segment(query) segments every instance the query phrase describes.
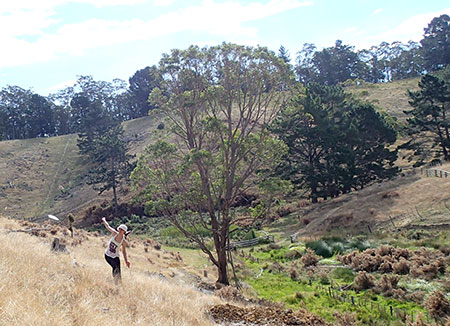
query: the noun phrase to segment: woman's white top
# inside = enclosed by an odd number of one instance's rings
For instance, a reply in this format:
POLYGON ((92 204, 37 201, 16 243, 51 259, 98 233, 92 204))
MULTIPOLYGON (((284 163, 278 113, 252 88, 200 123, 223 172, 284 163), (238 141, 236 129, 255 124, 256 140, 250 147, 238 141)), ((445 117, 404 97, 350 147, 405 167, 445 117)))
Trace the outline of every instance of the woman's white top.
POLYGON ((120 243, 115 240, 116 235, 114 235, 109 241, 108 245, 105 251, 105 254, 110 257, 112 258, 116 258, 119 257, 119 253, 120 247, 121 246, 124 239, 124 236, 122 239, 120 243))

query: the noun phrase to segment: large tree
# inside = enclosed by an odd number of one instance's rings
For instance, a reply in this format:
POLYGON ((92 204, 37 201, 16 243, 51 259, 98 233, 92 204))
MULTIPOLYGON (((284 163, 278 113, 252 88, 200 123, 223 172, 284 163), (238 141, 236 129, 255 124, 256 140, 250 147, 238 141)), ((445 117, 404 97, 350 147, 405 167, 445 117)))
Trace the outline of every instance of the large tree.
POLYGON ((155 66, 148 67, 135 71, 132 77, 129 78, 129 87, 127 93, 124 94, 125 107, 129 118, 133 119, 149 115, 149 111, 153 109, 153 106, 149 103, 148 98, 153 89, 159 87, 162 80, 160 70, 155 66))
POLYGON ((101 81, 94 80, 92 76, 80 76, 74 85, 61 90, 55 94, 51 94, 50 98, 56 103, 67 111, 69 119, 68 124, 70 132, 77 132, 84 131, 84 126, 82 122, 84 116, 88 114, 89 108, 92 103, 96 103, 103 111, 102 116, 115 121, 123 121, 127 119, 127 113, 123 111, 122 95, 126 90, 126 84, 123 80, 115 79, 111 82, 101 81))
MULTIPOLYGON (((150 97, 152 102, 171 124, 169 138, 149 147, 146 154, 141 156, 132 177, 140 191, 141 198, 146 202, 148 211, 164 215, 187 237, 196 243, 218 269, 218 283, 229 284, 227 269, 227 248, 230 226, 236 223, 240 217, 233 207, 246 190, 268 182, 277 183, 273 180, 265 177, 283 153, 283 143, 271 136, 266 128, 289 97, 288 91, 282 91, 291 78, 288 65, 274 53, 262 47, 254 48, 225 43, 219 46, 201 49, 192 46, 186 50, 174 50, 161 59, 160 64, 163 80, 160 90, 154 90, 150 97), (202 236, 206 233, 213 238, 214 250, 209 247, 202 236), (171 95, 166 98, 162 93, 171 95)), ((264 189, 275 189, 280 187, 271 187, 265 184, 264 189)))
POLYGON ((419 164, 431 158, 439 159, 442 157, 445 161, 450 161, 450 134, 449 130, 450 126, 450 70, 444 71, 443 78, 429 74, 420 79, 419 86, 420 90, 409 92, 411 106, 415 109, 404 112, 410 116, 407 120, 408 122, 408 130, 411 137, 409 141, 402 146, 405 148, 413 149, 417 157, 417 163, 419 164), (431 148, 428 147, 431 143, 431 148))
POLYGON ((127 180, 134 166, 130 161, 133 156, 127 153, 129 152, 128 144, 124 139, 122 125, 117 125, 98 135, 94 138, 90 147, 85 153, 89 158, 89 162, 92 167, 89 171, 87 183, 93 186, 94 189, 99 191, 99 194, 112 189, 113 193, 113 203, 116 210, 118 206, 117 189, 127 180))
POLYGON ((450 17, 445 14, 434 18, 433 19, 424 30, 424 38, 421 40, 422 50, 427 70, 432 71, 441 69, 450 63, 450 17))
POLYGON ((343 82, 349 79, 362 78, 367 72, 367 66, 359 57, 352 46, 346 45, 340 40, 337 40, 334 46, 326 48, 321 51, 315 51, 315 47, 305 43, 304 49, 299 54, 297 61, 297 71, 299 79, 307 83, 312 82, 316 82, 327 85, 335 85, 338 83, 343 82))
POLYGON ((279 116, 272 126, 272 130, 288 145, 288 155, 277 170, 281 176, 289 179, 299 188, 308 189, 313 202, 317 202, 318 198, 325 198, 334 197, 352 190, 361 188, 374 180, 384 179, 393 176, 398 170, 392 165, 396 158, 396 151, 390 151, 388 147, 396 141, 396 132, 383 117, 369 104, 357 103, 338 86, 322 86, 318 84, 310 84, 304 89, 299 89, 297 94, 286 108, 281 111, 279 116))

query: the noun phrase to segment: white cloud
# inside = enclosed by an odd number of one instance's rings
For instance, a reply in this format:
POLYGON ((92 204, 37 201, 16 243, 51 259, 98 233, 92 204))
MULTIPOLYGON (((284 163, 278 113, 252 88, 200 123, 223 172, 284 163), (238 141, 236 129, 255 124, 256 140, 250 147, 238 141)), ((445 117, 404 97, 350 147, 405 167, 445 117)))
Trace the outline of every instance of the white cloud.
POLYGON ((372 14, 375 15, 379 14, 383 12, 383 9, 381 8, 377 8, 379 9, 374 10, 372 14))
MULTIPOLYGON (((45 33, 44 30, 56 21, 53 15, 52 6, 59 5, 71 0, 43 0, 44 5, 39 9, 33 2, 18 1, 17 8, 24 8, 24 3, 32 5, 34 16, 19 32, 8 32, 12 28, 4 29, 6 25, 1 29, 7 33, 0 34, 0 41, 3 47, 9 50, 0 52, 0 67, 34 63, 50 60, 65 55, 82 55, 86 50, 101 46, 119 44, 134 41, 149 40, 162 36, 184 31, 205 32, 213 35, 226 36, 228 41, 238 42, 244 40, 248 44, 256 44, 258 40, 258 30, 245 24, 290 10, 305 6, 312 6, 312 1, 304 2, 297 0, 272 0, 264 4, 256 1, 245 5, 232 0, 225 2, 210 0, 204 0, 201 5, 167 13, 156 18, 146 21, 138 19, 126 20, 110 20, 92 19, 77 23, 64 25, 52 33, 45 33), (38 35, 38 39, 32 42, 16 37, 20 35, 38 35)), ((139 0, 72 0, 72 1, 88 3, 93 5, 120 4, 141 1, 139 0)), ((24 13, 19 10, 19 14, 12 14, 10 23, 13 23, 14 17, 26 18, 24 13)), ((18 26, 24 21, 17 21, 18 26)))
POLYGON ((20 10, 51 10, 56 7, 64 5, 70 3, 81 3, 91 5, 98 7, 114 6, 125 5, 127 6, 145 2, 147 0, 17 0, 13 1, 2 1, 2 4, 0 8, 0 14, 7 12, 16 12, 20 10))
MULTIPOLYGON (((328 41, 328 43, 332 42, 337 37, 343 40, 346 44, 355 45, 356 49, 370 48, 371 46, 378 45, 382 42, 387 42, 391 43, 395 41, 399 41, 406 44, 410 40, 418 42, 423 38, 424 30, 434 17, 450 13, 450 7, 436 12, 432 12, 416 15, 398 23, 399 24, 388 30, 380 32, 371 32, 365 29, 356 29, 348 28, 337 32, 332 35, 328 41)), ((376 29, 377 31, 381 29, 381 27, 376 29)), ((330 44, 325 45, 329 46, 330 44)))
POLYGON ((74 86, 76 82, 76 80, 71 79, 57 84, 49 87, 49 88, 46 89, 46 92, 49 93, 53 92, 69 87, 74 86))
POLYGON ((449 8, 436 12, 426 13, 410 17, 410 18, 402 22, 391 30, 387 31, 377 34, 369 36, 367 40, 371 45, 375 45, 380 43, 384 41, 389 42, 399 41, 407 43, 410 40, 418 42, 423 38, 424 28, 427 27, 433 18, 441 15, 450 13, 450 8, 449 8))

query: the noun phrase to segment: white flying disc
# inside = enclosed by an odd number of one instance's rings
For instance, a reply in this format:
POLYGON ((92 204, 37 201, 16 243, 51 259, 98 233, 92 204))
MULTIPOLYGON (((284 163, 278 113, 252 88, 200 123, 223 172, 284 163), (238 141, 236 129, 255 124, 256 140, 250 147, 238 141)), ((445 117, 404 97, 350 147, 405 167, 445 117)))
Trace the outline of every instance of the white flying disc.
POLYGON ((48 218, 56 221, 59 221, 59 218, 53 215, 50 215, 49 213, 48 218))

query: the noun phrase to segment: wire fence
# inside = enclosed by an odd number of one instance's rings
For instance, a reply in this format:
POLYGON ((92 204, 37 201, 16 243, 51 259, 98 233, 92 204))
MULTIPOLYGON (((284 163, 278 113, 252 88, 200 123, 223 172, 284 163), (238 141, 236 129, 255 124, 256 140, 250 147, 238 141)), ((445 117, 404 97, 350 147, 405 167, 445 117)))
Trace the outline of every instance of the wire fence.
POLYGON ((344 288, 337 286, 333 284, 326 286, 320 284, 310 285, 315 287, 316 290, 328 296, 336 301, 344 303, 346 302, 360 309, 366 309, 378 313, 379 319, 371 321, 369 325, 375 326, 380 325, 394 325, 395 322, 402 321, 407 326, 409 322, 413 322, 419 320, 419 316, 421 316, 423 322, 427 322, 427 324, 431 324, 431 322, 439 322, 430 316, 429 313, 424 310, 407 310, 375 301, 368 296, 367 295, 357 296, 352 293, 348 293, 344 288))
POLYGON ((450 178, 450 171, 442 170, 443 169, 429 168, 430 169, 425 168, 421 168, 421 175, 425 175, 427 177, 432 177, 445 178, 450 178))

